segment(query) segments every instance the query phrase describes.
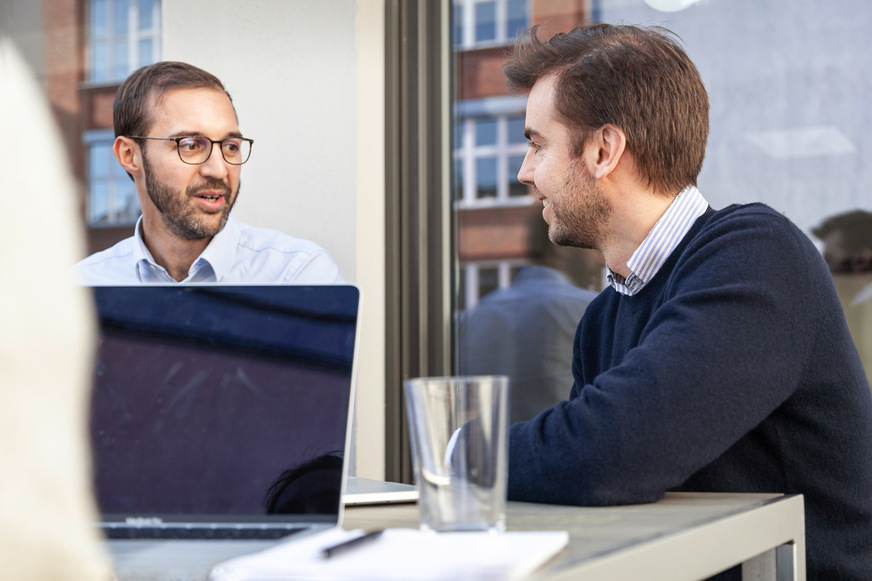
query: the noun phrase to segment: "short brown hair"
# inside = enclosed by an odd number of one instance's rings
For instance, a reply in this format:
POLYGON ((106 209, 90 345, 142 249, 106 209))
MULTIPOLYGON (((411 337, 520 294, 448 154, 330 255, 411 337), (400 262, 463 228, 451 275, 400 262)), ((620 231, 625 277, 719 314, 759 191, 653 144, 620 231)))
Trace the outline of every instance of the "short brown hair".
POLYGON ((211 89, 222 92, 232 101, 231 97, 220 80, 210 73, 187 63, 172 61, 162 61, 141 68, 131 73, 118 89, 113 108, 114 126, 115 136, 145 136, 152 123, 151 98, 155 104, 168 92, 177 89, 211 89))
POLYGON ((872 250, 872 213, 864 210, 855 210, 829 217, 818 226, 812 229, 812 233, 818 238, 822 240, 834 232, 840 233, 842 237, 841 243, 844 252, 854 255, 866 250, 872 250))
POLYGON ((508 87, 516 93, 529 93, 538 80, 552 74, 556 75, 555 106, 557 113, 573 134, 573 155, 580 156, 590 134, 607 123, 620 128, 626 136, 628 149, 649 186, 659 193, 674 194, 687 185, 694 185, 702 168, 709 128, 709 110, 708 95, 698 72, 672 32, 659 27, 619 26, 598 23, 581 25, 568 33, 560 33, 545 42, 538 37, 538 25, 517 40, 512 58, 504 67, 508 87))

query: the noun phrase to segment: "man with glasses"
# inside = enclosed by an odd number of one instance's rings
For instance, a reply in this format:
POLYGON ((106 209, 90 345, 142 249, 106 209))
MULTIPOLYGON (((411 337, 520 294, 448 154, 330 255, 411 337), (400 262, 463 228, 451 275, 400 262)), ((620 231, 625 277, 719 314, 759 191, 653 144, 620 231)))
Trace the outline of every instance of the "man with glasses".
POLYGON ((271 230, 249 226, 229 217, 239 192, 241 166, 249 159, 254 141, 242 136, 231 97, 218 78, 194 66, 179 62, 159 62, 134 71, 119 88, 114 105, 115 156, 136 185, 142 213, 133 236, 76 264, 81 283, 92 285, 187 282, 258 283, 337 283, 343 280, 333 259, 324 249, 314 243, 271 230))

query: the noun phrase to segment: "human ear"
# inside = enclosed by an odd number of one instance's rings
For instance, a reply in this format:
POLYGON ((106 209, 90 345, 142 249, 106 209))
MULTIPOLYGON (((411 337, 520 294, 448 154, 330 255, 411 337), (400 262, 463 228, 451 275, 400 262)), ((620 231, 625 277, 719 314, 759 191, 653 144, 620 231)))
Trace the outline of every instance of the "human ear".
POLYGON ((605 124, 597 130, 592 140, 592 149, 595 155, 594 166, 594 177, 597 179, 602 179, 612 173, 617 166, 623 154, 626 147, 626 137, 622 130, 616 126, 611 124, 605 124))
POLYGON ((127 173, 134 177, 141 173, 142 161, 142 153, 140 148, 136 141, 128 137, 118 136, 113 145, 113 152, 117 160, 127 173))

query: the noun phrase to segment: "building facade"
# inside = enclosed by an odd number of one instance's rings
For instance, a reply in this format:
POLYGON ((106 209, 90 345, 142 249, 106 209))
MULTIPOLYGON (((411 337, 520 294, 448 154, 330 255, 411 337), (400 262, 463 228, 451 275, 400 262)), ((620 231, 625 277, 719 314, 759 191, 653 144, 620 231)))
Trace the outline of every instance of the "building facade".
POLYGON ((137 68, 160 60, 161 0, 44 0, 44 24, 43 83, 69 155, 71 168, 79 187, 79 203, 82 219, 86 227, 88 253, 101 250, 130 235, 140 210, 133 182, 117 163, 112 152, 114 139, 112 107, 116 90, 129 73, 137 68))

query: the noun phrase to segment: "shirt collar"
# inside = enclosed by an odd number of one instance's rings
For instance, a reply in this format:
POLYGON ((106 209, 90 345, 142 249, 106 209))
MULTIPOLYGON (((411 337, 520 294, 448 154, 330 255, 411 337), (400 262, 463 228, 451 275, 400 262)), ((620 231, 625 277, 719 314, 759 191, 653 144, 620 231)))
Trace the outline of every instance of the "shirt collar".
POLYGON ((143 218, 141 214, 135 225, 133 252, 134 267, 138 278, 141 282, 156 282, 168 280, 172 280, 164 268, 156 264, 156 262, 145 244, 142 232, 143 218))
POLYGON ((608 282, 619 293, 631 296, 639 292, 656 274, 684 237, 698 217, 708 209, 708 203, 696 187, 687 185, 676 197, 665 212, 626 263, 632 273, 623 280, 609 269, 608 282))
MULTIPOLYGON (((209 244, 191 266, 186 282, 218 282, 228 271, 232 265, 235 252, 241 233, 241 228, 231 217, 227 222, 222 230, 212 238, 209 244)), ((134 235, 136 242, 134 246, 134 255, 135 267, 140 280, 144 282, 153 281, 156 275, 155 270, 165 274, 168 280, 172 280, 163 268, 157 264, 145 244, 142 234, 142 215, 136 222, 134 235)))
POLYGON ((192 266, 189 273, 191 278, 201 282, 208 278, 210 282, 219 282, 232 267, 242 229, 235 220, 229 217, 227 222, 222 230, 216 234, 192 266))

